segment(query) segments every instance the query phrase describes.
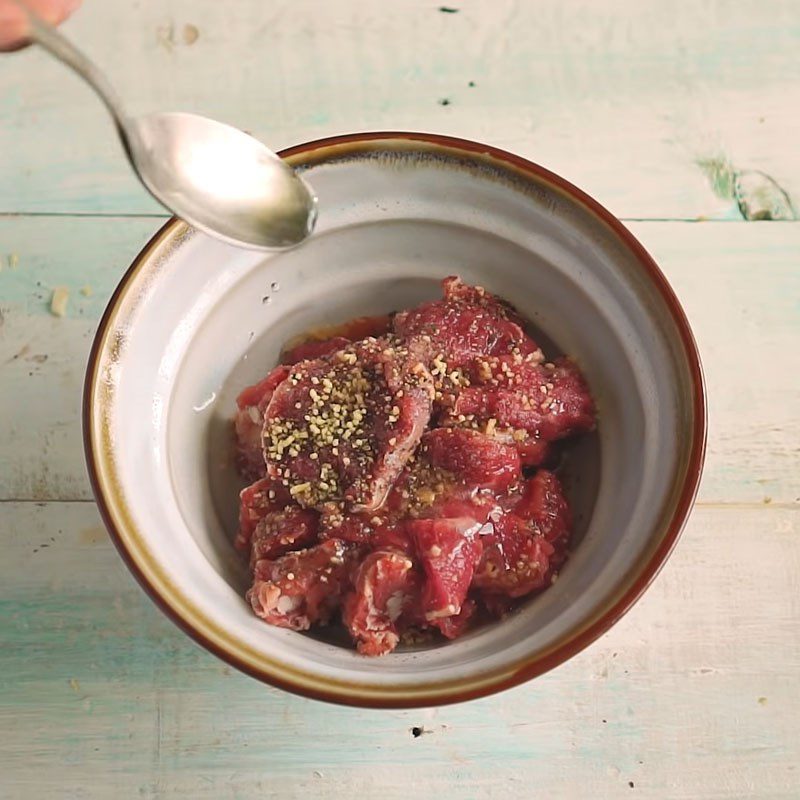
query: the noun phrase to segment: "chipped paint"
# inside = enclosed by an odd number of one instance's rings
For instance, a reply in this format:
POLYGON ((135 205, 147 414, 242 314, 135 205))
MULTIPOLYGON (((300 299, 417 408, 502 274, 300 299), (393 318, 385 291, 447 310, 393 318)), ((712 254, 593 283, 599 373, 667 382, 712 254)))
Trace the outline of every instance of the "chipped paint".
POLYGON ((722 199, 734 199, 734 185, 736 172, 730 161, 723 156, 701 157, 696 160, 697 165, 702 170, 715 194, 722 199))
POLYGON ((769 175, 759 170, 737 169, 729 159, 723 156, 697 158, 696 164, 702 170, 715 194, 721 199, 734 200, 742 219, 750 221, 773 220, 793 220, 797 218, 792 202, 787 192, 769 175))
POLYGON ((736 173, 734 184, 734 194, 743 217, 748 220, 758 221, 762 220, 785 221, 797 219, 796 213, 790 198, 786 191, 770 176, 760 171, 751 170, 736 173))

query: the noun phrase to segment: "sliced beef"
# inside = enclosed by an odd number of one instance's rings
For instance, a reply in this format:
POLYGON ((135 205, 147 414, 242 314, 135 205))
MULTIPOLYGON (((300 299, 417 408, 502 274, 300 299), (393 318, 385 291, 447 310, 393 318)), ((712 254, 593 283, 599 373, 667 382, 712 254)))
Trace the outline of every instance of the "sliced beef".
POLYGON ((518 319, 511 308, 480 287, 467 286, 454 276, 443 280, 444 299, 425 303, 416 308, 398 313, 393 320, 393 330, 397 335, 406 339, 421 339, 428 345, 431 357, 437 359, 445 374, 465 365, 478 356, 536 352, 539 348, 523 330, 518 319))
POLYGON ((359 317, 344 324, 333 326, 324 330, 316 332, 317 338, 305 340, 291 347, 285 348, 281 356, 281 364, 293 365, 302 361, 324 357, 346 347, 350 343, 370 337, 379 338, 391 333, 391 317, 387 315, 359 317))
POLYGON ((477 603, 473 600, 468 598, 462 603, 461 610, 458 614, 447 617, 441 617, 431 621, 431 625, 438 629, 446 638, 452 640, 457 638, 463 634, 468 628, 474 617, 477 610, 477 603))
POLYGON ((269 372, 267 376, 257 383, 247 387, 239 394, 236 400, 237 406, 240 411, 253 406, 265 406, 269 401, 275 389, 289 374, 289 369, 284 365, 279 365, 269 372))
POLYGON ((272 560, 284 555, 290 551, 306 548, 316 543, 319 523, 316 511, 301 508, 295 505, 290 505, 280 509, 269 511, 258 522, 252 536, 251 565, 263 559, 272 560))
POLYGON ((524 445, 531 439, 548 442, 593 429, 595 424, 594 405, 586 383, 574 362, 563 358, 553 363, 540 364, 524 359, 518 361, 512 358, 488 358, 476 360, 470 385, 460 391, 451 409, 444 411, 440 420, 443 425, 468 425, 489 430, 520 431, 518 441, 524 445))
POLYGON ((522 467, 538 467, 550 461, 556 451, 552 443, 548 442, 536 437, 532 436, 526 432, 524 436, 519 436, 515 430, 507 439, 498 438, 502 441, 513 444, 518 451, 522 467))
POLYGON ((287 378, 274 393, 265 414, 264 451, 268 474, 285 485, 296 502, 305 507, 321 507, 330 502, 345 502, 350 511, 371 511, 379 507, 416 446, 430 418, 433 390, 430 372, 408 349, 391 339, 366 339, 328 357, 296 364, 287 378))
MULTIPOLYGON (((345 513, 339 503, 329 502, 321 506, 320 517, 320 529, 319 534, 321 539, 340 539, 355 544, 361 545, 370 543, 374 533, 373 515, 366 513, 345 513)), ((383 522, 383 518, 380 518, 379 522, 383 522)))
POLYGON ((413 567, 413 560, 405 554, 391 549, 380 549, 369 553, 354 574, 354 589, 345 599, 342 617, 361 654, 375 656, 387 654, 397 646, 401 631, 398 627, 399 622, 416 601, 419 591, 419 578, 413 567))
POLYGON ((265 410, 271 399, 275 390, 289 374, 289 367, 279 366, 274 369, 261 381, 243 390, 237 398, 237 411, 234 421, 237 448, 236 453, 236 468, 242 476, 250 480, 254 480, 265 475, 265 466, 262 448, 262 430, 265 410))
POLYGON ((482 536, 483 552, 474 576, 473 585, 487 593, 499 594, 514 598, 521 597, 547 585, 550 580, 550 558, 555 548, 542 536, 532 533, 528 524, 514 514, 500 514, 492 522, 492 531, 482 536))
POLYGON ((302 631, 340 614, 360 653, 373 656, 389 653, 400 643, 439 634, 451 640, 463 635, 480 613, 503 617, 525 596, 549 586, 566 557, 573 521, 559 478, 542 465, 552 465, 563 438, 595 427, 595 407, 579 369, 568 358, 547 363, 511 306, 479 288, 450 277, 443 282, 443 299, 388 317, 362 318, 326 332, 328 338, 298 345, 284 353, 284 364, 238 396, 236 426, 238 467, 255 482, 242 491, 237 547, 249 551, 254 583, 246 595, 256 614, 270 624, 302 631))
POLYGON ((479 424, 479 429, 494 440, 514 448, 519 456, 521 466, 527 468, 540 466, 550 461, 556 451, 553 444, 527 432, 521 429, 501 428, 489 421, 485 424, 479 424))
POLYGON ((264 518, 267 514, 281 509, 289 501, 289 496, 284 487, 267 478, 261 478, 240 492, 239 530, 236 537, 235 544, 238 549, 246 551, 250 550, 252 536, 260 520, 264 518))
POLYGON ((321 539, 336 538, 361 546, 365 545, 373 549, 391 549, 408 554, 413 554, 413 548, 405 523, 394 515, 383 510, 378 513, 357 513, 343 514, 338 506, 331 504, 322 511, 320 518, 320 530, 319 534, 321 539))
POLYGON ((351 556, 344 542, 336 540, 329 540, 311 548, 289 553, 275 560, 263 559, 255 563, 253 585, 247 594, 247 598, 257 616, 274 625, 300 631, 309 629, 314 623, 326 623, 340 604, 343 593, 349 585, 349 574, 352 567, 351 556))
POLYGON ((429 621, 459 614, 466 598, 476 564, 480 558, 482 549, 479 533, 481 525, 469 518, 415 520, 407 524, 415 543, 419 559, 425 573, 425 582, 422 599, 424 616, 429 621))
POLYGON ((519 458, 514 449, 488 439, 478 432, 466 430, 434 429, 424 435, 411 463, 407 465, 388 497, 381 513, 396 522, 406 519, 469 519, 481 526, 486 520, 490 512, 497 507, 498 496, 513 488, 515 496, 522 481, 519 458))
POLYGON ((415 556, 415 546, 406 523, 402 521, 398 522, 393 521, 390 521, 375 528, 371 541, 372 546, 379 549, 390 549, 411 556, 415 556))
POLYGON ((498 441, 476 430, 453 428, 437 428, 423 435, 419 455, 428 459, 432 465, 448 471, 472 488, 481 488, 503 493, 521 478, 521 462, 516 448, 498 441))
POLYGON ((330 355, 344 348, 351 343, 351 340, 344 337, 339 336, 319 341, 309 341, 301 343, 286 351, 281 358, 282 364, 291 366, 303 361, 316 359, 330 355))
POLYGON ((557 548, 551 559, 551 566, 557 567, 564 559, 572 528, 572 514, 559 480, 555 474, 546 470, 539 470, 535 476, 526 482, 524 490, 518 503, 514 508, 513 513, 533 526, 533 530, 557 548))

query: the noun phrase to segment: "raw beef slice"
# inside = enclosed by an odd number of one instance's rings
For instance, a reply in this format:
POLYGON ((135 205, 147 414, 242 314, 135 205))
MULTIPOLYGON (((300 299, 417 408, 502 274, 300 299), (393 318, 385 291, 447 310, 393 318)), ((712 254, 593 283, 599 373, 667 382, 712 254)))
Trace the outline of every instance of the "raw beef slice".
POLYGON ((268 474, 288 488, 294 500, 302 506, 320 508, 330 502, 344 502, 350 511, 370 511, 379 507, 419 441, 430 417, 433 392, 431 376, 423 364, 400 344, 389 339, 367 339, 329 357, 301 363, 293 367, 288 377, 274 393, 265 414, 264 451, 268 474))

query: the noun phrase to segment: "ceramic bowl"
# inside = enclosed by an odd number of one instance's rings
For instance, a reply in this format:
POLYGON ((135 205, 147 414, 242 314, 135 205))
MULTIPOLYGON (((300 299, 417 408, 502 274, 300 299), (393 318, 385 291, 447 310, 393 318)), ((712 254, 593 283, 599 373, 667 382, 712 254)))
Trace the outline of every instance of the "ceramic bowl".
POLYGON ((706 429, 704 391, 698 354, 686 318, 660 270, 627 229, 590 197, 544 168, 491 147, 433 135, 363 134, 312 142, 282 154, 304 173, 319 195, 321 212, 316 235, 296 249, 269 255, 232 248, 172 219, 147 245, 121 281, 100 324, 87 369, 84 422, 87 460, 98 504, 117 547, 134 574, 162 609, 190 635, 232 665, 269 683, 308 696, 354 705, 385 707, 432 706, 486 695, 522 682, 563 662, 601 635, 635 602, 666 560, 689 513, 701 473, 706 429), (360 656, 346 643, 271 627, 256 618, 243 598, 248 579, 242 557, 232 548, 239 483, 230 464, 230 421, 237 392, 269 371, 285 341, 310 328, 406 307, 439 294, 438 280, 453 272, 513 302, 545 340, 548 354, 558 350, 577 358, 600 408, 598 433, 576 443, 564 471, 579 521, 574 550, 557 583, 502 621, 481 627, 456 641, 397 652, 378 660, 360 656))

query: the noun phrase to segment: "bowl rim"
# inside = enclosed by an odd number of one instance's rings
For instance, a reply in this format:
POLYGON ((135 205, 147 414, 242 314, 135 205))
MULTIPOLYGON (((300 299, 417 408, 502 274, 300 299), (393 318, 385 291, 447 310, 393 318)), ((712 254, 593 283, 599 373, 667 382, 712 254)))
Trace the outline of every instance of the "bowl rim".
POLYGON ((284 149, 278 154, 286 160, 307 166, 343 156, 396 146, 423 146, 476 162, 491 162, 544 183, 572 199, 603 223, 634 257, 651 284, 658 290, 677 328, 691 380, 693 419, 690 448, 685 475, 677 496, 674 512, 662 528, 660 541, 646 561, 639 564, 626 592, 615 598, 581 630, 567 634, 548 652, 525 659, 512 673, 493 678, 475 686, 459 686, 465 679, 455 679, 435 691, 415 691, 415 687, 406 688, 401 696, 393 695, 391 686, 371 689, 369 694, 362 694, 357 685, 330 683, 315 675, 315 686, 289 680, 247 663, 215 642, 171 605, 136 561, 117 526, 101 482, 97 451, 99 445, 93 434, 94 399, 98 383, 98 364, 116 311, 136 274, 164 242, 171 240, 187 227, 178 217, 172 217, 149 239, 126 271, 109 300, 94 337, 87 364, 82 399, 82 432, 88 475, 100 515, 120 556, 145 592, 169 619, 207 650, 239 670, 267 684, 305 697, 351 706, 389 709, 427 707, 456 703, 487 696, 517 686, 564 663, 604 634, 631 608, 657 576, 675 546, 694 503, 702 472, 707 440, 707 406, 705 382, 699 352, 687 318, 675 294, 656 262, 623 223, 593 198, 567 180, 532 161, 490 145, 445 135, 413 132, 385 131, 347 134, 318 139, 284 149))

